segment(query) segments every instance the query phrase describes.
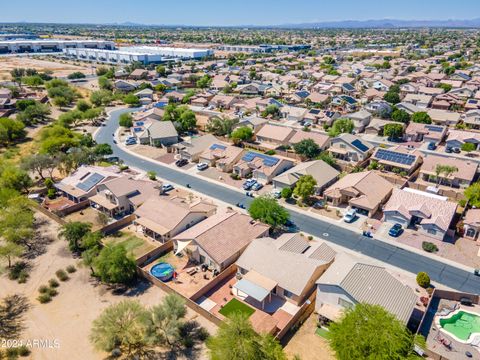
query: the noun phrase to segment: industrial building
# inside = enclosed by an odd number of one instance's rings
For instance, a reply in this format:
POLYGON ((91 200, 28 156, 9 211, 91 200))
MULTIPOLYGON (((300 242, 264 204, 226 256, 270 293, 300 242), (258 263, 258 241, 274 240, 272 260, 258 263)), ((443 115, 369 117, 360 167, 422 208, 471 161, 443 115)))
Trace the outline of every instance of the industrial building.
POLYGON ((213 50, 209 49, 179 48, 152 46, 138 46, 134 47, 123 47, 117 50, 107 50, 76 48, 68 48, 63 51, 69 57, 87 61, 91 61, 109 63, 115 64, 122 63, 140 62, 144 64, 160 63, 165 62, 186 59, 198 59, 213 55, 213 50))
POLYGON ((60 52, 65 49, 74 49, 78 48, 87 49, 115 49, 115 43, 111 41, 99 40, 69 40, 47 39, 16 39, 14 40, 10 40, 0 41, 0 54, 19 53, 41 53, 60 52))
POLYGON ((218 47, 219 50, 230 51, 234 52, 255 53, 269 53, 277 51, 287 51, 285 52, 293 51, 297 51, 309 49, 312 47, 309 45, 272 45, 264 44, 256 46, 244 45, 222 45, 218 47))

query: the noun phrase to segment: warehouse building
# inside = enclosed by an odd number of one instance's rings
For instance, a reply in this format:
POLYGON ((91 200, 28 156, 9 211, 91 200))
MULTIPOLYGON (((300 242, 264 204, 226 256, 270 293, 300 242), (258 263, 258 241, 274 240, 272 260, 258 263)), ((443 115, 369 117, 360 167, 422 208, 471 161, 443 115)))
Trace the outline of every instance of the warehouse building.
POLYGON ((17 39, 15 40, 10 40, 0 41, 0 54, 17 53, 39 53, 60 52, 66 49, 75 49, 79 48, 88 49, 115 49, 115 43, 111 41, 97 40, 68 40, 46 39, 23 39, 21 40, 17 39))
POLYGON ((140 62, 144 64, 160 63, 185 59, 198 59, 213 55, 213 50, 207 49, 179 48, 152 46, 136 46, 134 47, 123 47, 117 50, 86 49, 84 48, 68 48, 63 51, 67 57, 76 58, 80 60, 100 62, 116 64, 123 63, 140 62))

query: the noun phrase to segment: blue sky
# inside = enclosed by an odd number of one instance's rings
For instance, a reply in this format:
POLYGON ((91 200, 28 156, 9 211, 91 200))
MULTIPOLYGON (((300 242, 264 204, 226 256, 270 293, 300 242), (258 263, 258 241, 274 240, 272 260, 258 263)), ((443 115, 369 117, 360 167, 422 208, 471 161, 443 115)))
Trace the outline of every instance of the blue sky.
POLYGON ((224 25, 271 25, 293 23, 324 21, 381 19, 387 18, 415 20, 460 19, 469 19, 480 16, 480 0, 402 0, 398 1, 386 0, 228 0, 56 0, 1 0, 0 11, 0 22, 16 22, 20 21, 35 22, 94 23, 132 22, 145 24, 224 25))

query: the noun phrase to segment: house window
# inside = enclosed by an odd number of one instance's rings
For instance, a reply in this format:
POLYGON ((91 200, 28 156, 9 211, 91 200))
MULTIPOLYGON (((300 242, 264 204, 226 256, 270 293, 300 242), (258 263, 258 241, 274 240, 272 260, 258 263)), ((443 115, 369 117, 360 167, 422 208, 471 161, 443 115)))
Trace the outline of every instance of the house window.
POLYGON ((436 230, 434 229, 429 229, 426 231, 430 234, 435 235, 436 234, 436 230))
POLYGON ((473 228, 468 228, 468 230, 466 232, 466 236, 469 237, 473 238, 475 235, 475 229, 473 228))
POLYGON ((285 297, 290 298, 290 299, 293 298, 294 294, 288 291, 289 290, 284 290, 284 292, 283 292, 285 297))
POLYGON ((350 302, 341 298, 338 298, 338 304, 343 307, 345 308, 349 308, 353 307, 353 304, 350 302))

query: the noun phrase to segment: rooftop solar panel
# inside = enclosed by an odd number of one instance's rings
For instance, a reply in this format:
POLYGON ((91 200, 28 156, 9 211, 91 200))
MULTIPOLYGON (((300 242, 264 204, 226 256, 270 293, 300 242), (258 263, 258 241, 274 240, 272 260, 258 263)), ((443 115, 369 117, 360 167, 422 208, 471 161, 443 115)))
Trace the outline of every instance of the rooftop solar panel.
POLYGON ((211 144, 210 150, 214 150, 218 149, 225 150, 227 147, 223 145, 219 144, 213 144, 212 146, 211 144))
POLYGON ((141 127, 135 127, 134 130, 134 132, 140 132, 144 129, 141 127))
POLYGON ((383 149, 378 149, 375 155, 376 158, 383 160, 400 164, 409 165, 413 164, 416 158, 414 155, 401 153, 389 150, 383 149))
POLYGON ((264 165, 270 167, 274 166, 278 163, 279 159, 278 159, 264 154, 253 152, 247 152, 242 158, 243 161, 250 162, 254 160, 255 158, 259 158, 263 160, 264 165))
POLYGON ((351 144, 358 149, 363 152, 365 152, 369 150, 369 148, 358 139, 355 139, 351 144))
POLYGON ((439 126, 431 125, 426 125, 425 128, 426 128, 430 131, 437 132, 442 132, 443 130, 443 128, 439 126))
POLYGON ((92 175, 88 177, 85 181, 78 183, 76 187, 86 192, 90 191, 92 188, 105 178, 104 176, 97 173, 93 173, 92 175))

